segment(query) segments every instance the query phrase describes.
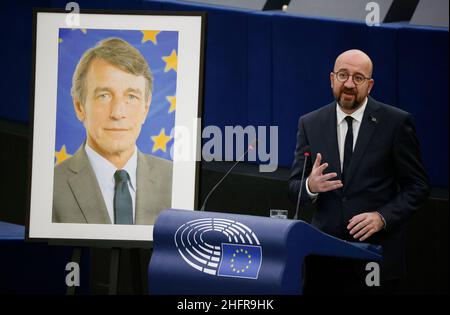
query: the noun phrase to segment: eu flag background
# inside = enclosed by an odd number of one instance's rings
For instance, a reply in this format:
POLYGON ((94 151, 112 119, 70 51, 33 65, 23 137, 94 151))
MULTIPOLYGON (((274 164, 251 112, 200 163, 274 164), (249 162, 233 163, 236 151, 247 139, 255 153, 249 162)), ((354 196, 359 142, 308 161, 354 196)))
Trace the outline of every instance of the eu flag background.
POLYGON ((223 243, 222 246, 222 255, 218 273, 219 276, 257 279, 262 260, 262 251, 261 246, 223 243))
POLYGON ((55 150, 55 164, 58 164, 73 155, 86 138, 84 126, 76 117, 70 92, 72 83, 72 77, 77 64, 85 51, 94 46, 101 40, 111 37, 117 37, 123 39, 138 49, 147 61, 153 75, 153 95, 148 116, 142 128, 141 133, 137 141, 137 145, 140 151, 170 160, 170 147, 173 142, 171 131, 174 126, 176 109, 176 91, 177 69, 178 37, 178 31, 138 30, 111 30, 89 29, 60 29, 59 34, 57 105, 56 137, 55 150))

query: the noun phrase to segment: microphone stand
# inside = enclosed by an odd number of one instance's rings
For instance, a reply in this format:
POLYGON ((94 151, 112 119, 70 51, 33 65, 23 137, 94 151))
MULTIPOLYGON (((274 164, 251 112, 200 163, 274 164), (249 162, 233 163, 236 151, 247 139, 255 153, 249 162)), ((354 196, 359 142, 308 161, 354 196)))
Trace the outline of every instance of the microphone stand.
POLYGON ((236 166, 238 164, 242 161, 245 156, 249 151, 249 150, 253 150, 253 144, 254 144, 258 141, 255 139, 248 147, 247 149, 242 155, 233 165, 227 172, 219 181, 210 191, 207 195, 200 209, 200 211, 204 211, 206 204, 208 200, 211 195, 223 181, 228 175, 236 166))
POLYGON ((305 158, 303 168, 299 191, 297 199, 296 211, 294 216, 294 220, 297 220, 298 218, 299 209, 301 197, 303 185, 304 179, 305 170, 306 166, 307 159, 310 154, 308 153, 310 152, 305 152, 304 154, 305 158))

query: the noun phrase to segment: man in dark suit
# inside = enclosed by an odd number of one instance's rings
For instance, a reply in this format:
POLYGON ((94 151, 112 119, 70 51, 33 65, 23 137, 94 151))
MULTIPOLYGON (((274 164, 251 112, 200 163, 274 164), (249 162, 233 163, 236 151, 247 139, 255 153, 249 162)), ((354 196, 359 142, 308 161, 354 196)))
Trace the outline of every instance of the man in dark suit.
MULTIPOLYGON (((300 118, 298 128, 296 152, 289 181, 289 197, 296 202, 299 191, 305 151, 310 151, 315 160, 307 162, 301 200, 301 204, 312 202, 317 206, 311 224, 324 232, 348 241, 362 241, 383 246, 383 261, 381 265, 381 289, 389 289, 404 274, 404 247, 403 243, 405 223, 427 197, 429 190, 428 178, 423 165, 412 116, 408 113, 394 107, 380 103, 368 96, 374 84, 372 77, 373 64, 369 57, 364 52, 357 50, 350 50, 341 54, 336 60, 333 72, 329 74, 335 101, 300 118)), ((341 285, 356 290, 365 289, 365 275, 369 272, 364 270, 364 264, 345 262, 336 259, 332 266, 320 265, 313 266, 311 274, 323 273, 331 268, 334 275, 339 275, 337 289, 341 285)), ((313 276, 309 279, 317 279, 313 276)))

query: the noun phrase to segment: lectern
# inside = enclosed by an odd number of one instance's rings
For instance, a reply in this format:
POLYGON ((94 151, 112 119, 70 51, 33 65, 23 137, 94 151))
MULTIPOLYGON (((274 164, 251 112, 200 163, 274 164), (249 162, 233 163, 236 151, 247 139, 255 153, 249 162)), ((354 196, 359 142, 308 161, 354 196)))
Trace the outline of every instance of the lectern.
POLYGON ((172 209, 165 209, 159 216, 154 226, 153 236, 154 244, 153 254, 149 265, 148 280, 150 294, 210 295, 267 295, 302 294, 302 267, 304 259, 309 255, 318 255, 378 261, 382 259, 381 248, 370 244, 347 242, 326 234, 302 221, 225 213, 192 211, 172 209))

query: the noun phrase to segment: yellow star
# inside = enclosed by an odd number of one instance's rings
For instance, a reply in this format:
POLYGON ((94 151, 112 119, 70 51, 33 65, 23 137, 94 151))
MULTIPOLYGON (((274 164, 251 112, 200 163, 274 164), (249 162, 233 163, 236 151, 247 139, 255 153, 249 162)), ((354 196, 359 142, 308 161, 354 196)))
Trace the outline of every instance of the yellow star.
POLYGON ((141 43, 144 43, 150 40, 153 44, 157 45, 157 40, 156 36, 160 33, 160 31, 144 30, 140 32, 144 33, 143 34, 143 37, 141 43))
POLYGON ((166 152, 166 148, 167 142, 171 141, 171 137, 166 135, 165 133, 165 129, 163 128, 162 128, 158 136, 152 136, 151 138, 154 143, 152 150, 152 152, 154 152, 158 150, 163 150, 161 151, 166 152))
POLYGON ((176 73, 177 71, 177 55, 176 50, 172 50, 170 56, 165 56, 161 58, 166 62, 166 66, 165 67, 164 72, 167 72, 171 70, 172 68, 176 73))
POLYGON ((62 43, 63 41, 62 37, 61 39, 60 37, 58 40, 59 43, 62 43))
POLYGON ((71 155, 66 152, 66 148, 65 145, 63 145, 58 153, 58 151, 55 151, 56 163, 56 165, 60 164, 62 162, 67 159, 71 157, 73 155, 71 155))
POLYGON ((170 103, 170 107, 168 111, 168 113, 170 113, 174 111, 175 111, 176 107, 176 96, 167 96, 166 98, 169 103, 170 103))

